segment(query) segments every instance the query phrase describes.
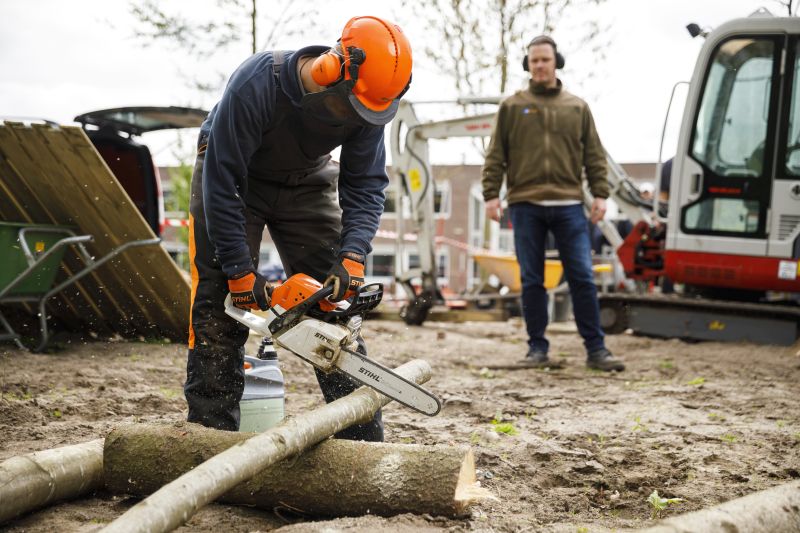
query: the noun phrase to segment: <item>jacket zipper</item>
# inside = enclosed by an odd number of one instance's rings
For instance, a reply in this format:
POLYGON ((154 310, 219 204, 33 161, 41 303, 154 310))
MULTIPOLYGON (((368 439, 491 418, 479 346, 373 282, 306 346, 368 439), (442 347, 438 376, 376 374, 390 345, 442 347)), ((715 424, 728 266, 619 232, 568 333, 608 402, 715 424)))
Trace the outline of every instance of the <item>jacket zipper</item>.
POLYGON ((549 180, 550 173, 549 154, 549 111, 547 106, 543 106, 544 114, 544 153, 545 181, 549 180))

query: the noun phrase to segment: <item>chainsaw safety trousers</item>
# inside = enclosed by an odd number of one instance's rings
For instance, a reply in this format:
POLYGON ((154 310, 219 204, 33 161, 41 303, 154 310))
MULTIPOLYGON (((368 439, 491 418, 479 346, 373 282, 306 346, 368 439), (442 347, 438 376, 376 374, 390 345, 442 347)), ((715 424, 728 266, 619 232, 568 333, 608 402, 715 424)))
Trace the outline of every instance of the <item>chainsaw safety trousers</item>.
MULTIPOLYGON (((244 386, 243 351, 249 329, 224 314, 224 300, 229 290, 228 279, 244 271, 257 271, 263 229, 267 226, 288 276, 302 272, 322 282, 342 251, 366 255, 379 224, 387 181, 382 127, 327 125, 304 112, 300 105, 304 90, 298 78, 298 59, 320 55, 328 48, 313 46, 293 52, 264 52, 251 56, 232 75, 222 97, 203 124, 198 142, 198 156, 192 180, 190 207, 190 253, 192 276, 192 292, 187 373, 185 392, 189 408, 188 420, 219 429, 238 430, 239 404, 244 386), (331 160, 330 151, 340 146, 340 165, 331 160)), ((343 373, 317 376, 326 402, 350 393, 357 386, 343 373)), ((378 442, 384 438, 380 412, 371 422, 352 427, 337 436, 378 442)))
MULTIPOLYGON (((185 394, 189 408, 188 421, 219 429, 236 431, 239 424, 239 403, 244 389, 243 348, 248 336, 248 328, 224 314, 224 301, 229 289, 227 275, 223 272, 207 232, 201 180, 205 156, 199 153, 192 180, 190 206, 190 252, 192 283, 189 350, 185 394)), ((339 262, 339 241, 342 225, 335 180, 316 175, 309 185, 300 184, 293 186, 267 181, 251 181, 244 199, 247 241, 253 265, 258 265, 260 244, 264 228, 268 229, 279 254, 287 276, 302 272, 322 282, 332 265, 339 262)), ((334 372, 327 375, 316 373, 325 401, 330 402, 355 390, 359 385, 342 373, 334 372)), ((355 440, 383 441, 383 425, 379 411, 372 421, 343 430, 337 437, 355 440)), ((329 161, 319 172, 329 177, 338 174, 338 165, 329 161)), ((359 339, 360 352, 367 353, 363 341, 359 339)))

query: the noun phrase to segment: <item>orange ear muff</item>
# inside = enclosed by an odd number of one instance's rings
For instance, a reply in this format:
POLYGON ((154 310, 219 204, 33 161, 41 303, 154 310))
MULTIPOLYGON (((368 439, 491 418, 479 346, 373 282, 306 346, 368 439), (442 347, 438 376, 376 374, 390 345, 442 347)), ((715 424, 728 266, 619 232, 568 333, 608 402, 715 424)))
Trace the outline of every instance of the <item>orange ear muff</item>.
POLYGON ((338 82, 342 76, 342 66, 340 57, 336 53, 326 52, 315 59, 312 64, 311 69, 312 80, 319 85, 326 87, 338 82))

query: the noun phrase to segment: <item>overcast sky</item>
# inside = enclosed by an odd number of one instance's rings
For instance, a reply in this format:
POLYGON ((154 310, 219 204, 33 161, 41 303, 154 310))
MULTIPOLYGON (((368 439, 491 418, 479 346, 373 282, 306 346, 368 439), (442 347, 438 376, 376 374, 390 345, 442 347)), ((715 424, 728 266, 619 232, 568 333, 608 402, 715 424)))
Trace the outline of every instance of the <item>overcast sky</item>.
MULTIPOLYGON (((204 70, 231 72, 249 53, 246 45, 208 63, 188 60, 161 47, 144 48, 132 36, 133 20, 124 0, 0 0, 0 118, 11 116, 41 117, 68 124, 75 115, 91 110, 132 105, 192 105, 210 108, 217 96, 199 97, 187 88, 184 77, 204 70)), ((689 79, 702 41, 690 38, 685 28, 688 22, 714 27, 729 19, 746 16, 762 6, 777 14, 781 6, 770 0, 609 0, 592 14, 610 27, 607 55, 596 78, 588 87, 580 83, 579 67, 593 61, 586 50, 564 50, 569 68, 563 74, 565 85, 590 103, 603 143, 619 162, 655 162, 670 91, 675 82, 689 79)), ((368 14, 391 17, 393 10, 402 10, 403 2, 373 1, 328 2, 323 9, 329 30, 308 44, 327 44, 334 41, 350 16, 368 14)), ((417 100, 456 96, 448 82, 432 72, 416 68, 413 85, 406 98, 417 100)), ((481 162, 480 155, 462 144, 454 143, 431 150, 433 162, 481 162)), ((160 164, 172 164, 174 134, 152 134, 144 137, 160 164)), ((405 27, 414 45, 427 38, 424 28, 405 27)), ((525 72, 515 69, 510 85, 513 90, 526 84, 525 72)), ((281 48, 294 48, 304 43, 288 40, 281 48)), ((509 62, 516 66, 523 56, 521 52, 509 62)), ((200 3, 187 0, 183 3, 195 9, 200 3)))

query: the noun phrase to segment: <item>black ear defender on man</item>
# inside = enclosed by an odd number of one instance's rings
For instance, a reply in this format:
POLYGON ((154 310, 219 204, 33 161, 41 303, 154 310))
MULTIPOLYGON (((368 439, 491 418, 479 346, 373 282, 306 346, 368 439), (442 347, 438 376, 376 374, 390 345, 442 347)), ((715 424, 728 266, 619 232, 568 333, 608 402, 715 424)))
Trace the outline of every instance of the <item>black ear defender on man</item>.
POLYGON ((565 65, 565 59, 563 55, 558 52, 557 45, 555 41, 551 37, 544 35, 540 35, 531 40, 526 48, 526 53, 522 60, 522 65, 525 72, 529 72, 528 59, 528 52, 533 45, 548 44, 552 46, 555 52, 556 64, 556 69, 563 69, 565 65))

